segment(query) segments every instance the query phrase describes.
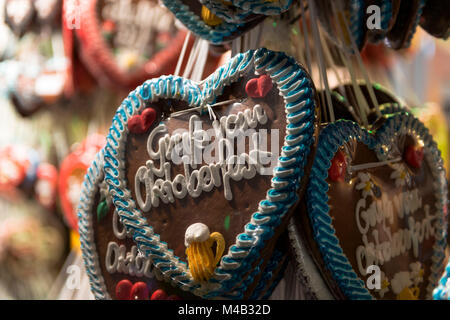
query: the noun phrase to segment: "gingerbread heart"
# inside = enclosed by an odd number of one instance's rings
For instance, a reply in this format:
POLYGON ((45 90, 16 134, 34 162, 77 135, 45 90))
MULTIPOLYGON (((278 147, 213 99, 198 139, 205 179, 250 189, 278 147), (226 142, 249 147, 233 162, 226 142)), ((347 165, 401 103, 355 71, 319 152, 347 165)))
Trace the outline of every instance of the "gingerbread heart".
POLYGON ((441 157, 436 144, 422 123, 407 112, 399 112, 396 105, 383 110, 385 117, 375 123, 370 131, 360 127, 357 123, 346 120, 339 120, 324 127, 320 134, 316 155, 308 184, 305 210, 308 214, 299 214, 294 216, 295 225, 305 242, 305 250, 317 264, 310 268, 309 276, 325 280, 323 284, 335 298, 356 299, 429 299, 442 271, 445 256, 447 221, 447 185, 441 157), (346 171, 336 179, 329 171, 336 162, 342 162, 344 157, 346 171), (423 161, 418 165, 420 154, 412 163, 408 156, 410 147, 423 149, 423 161), (374 284, 371 280, 375 271, 378 282, 374 284))
POLYGON ((43 25, 48 25, 55 24, 55 21, 58 21, 60 23, 62 8, 62 0, 35 0, 33 4, 36 12, 36 17, 39 23, 43 25))
POLYGON ((77 208, 83 181, 85 174, 96 154, 104 145, 104 137, 98 134, 94 134, 85 139, 81 144, 62 161, 60 168, 60 172, 58 180, 58 191, 64 216, 69 227, 76 231, 78 230, 76 208, 77 208))
POLYGON ((273 249, 301 195, 307 174, 316 127, 315 91, 308 75, 293 59, 282 53, 260 49, 237 55, 200 84, 178 77, 170 76, 149 80, 132 92, 119 108, 113 121, 105 151, 105 179, 121 220, 146 258, 154 258, 154 274, 171 284, 203 298, 221 297, 242 298, 250 297, 273 253, 273 249), (155 109, 158 118, 145 136, 129 132, 127 125, 129 119, 147 108, 155 109), (253 99, 245 93, 246 83, 263 74, 270 76, 274 85, 264 98, 253 99), (270 138, 257 138, 259 134, 271 134, 270 138), (259 140, 268 142, 262 151, 259 140), (232 140, 237 143, 233 148, 232 140))
POLYGON ((6 24, 10 27, 13 32, 19 37, 23 36, 24 34, 31 26, 35 13, 33 2, 32 0, 6 0, 4 6, 4 15, 6 24))
POLYGON ((293 3, 293 0, 280 0, 276 1, 266 0, 231 0, 231 3, 237 7, 241 8, 245 12, 250 12, 255 14, 270 15, 278 15, 286 11, 290 8, 293 3))
POLYGON ((424 6, 426 2, 425 0, 413 0, 411 1, 401 1, 399 11, 395 23, 387 34, 387 39, 390 47, 394 49, 398 49, 407 48, 410 46, 412 39, 415 33, 421 17, 424 6))
MULTIPOLYGON (((179 30, 175 27, 175 20, 167 9, 162 6, 155 0, 141 0, 137 1, 117 0, 111 1, 103 0, 81 1, 77 7, 64 10, 64 21, 72 25, 80 45, 80 57, 90 71, 100 83, 119 88, 130 90, 147 79, 174 72, 186 35, 185 31, 179 30)), ((190 41, 190 47, 194 41, 190 41)))
MULTIPOLYGON (((164 5, 192 32, 197 36, 205 39, 214 44, 220 44, 228 42, 241 35, 255 26, 266 18, 262 15, 256 15, 238 14, 235 16, 227 10, 226 5, 217 3, 211 5, 213 1, 208 1, 207 6, 202 6, 201 0, 163 0, 164 5)), ((235 11, 234 7, 232 10, 235 11)))
MULTIPOLYGON (((230 2, 226 2, 214 0, 199 0, 199 2, 207 8, 214 15, 220 19, 227 22, 236 23, 242 23, 246 21, 254 19, 249 11, 245 11, 240 8, 235 6, 230 2)), ((208 18, 202 19, 206 22, 208 22, 208 18)))
POLYGON ((422 15, 420 19, 420 26, 427 32, 435 37, 446 39, 450 36, 450 5, 448 2, 444 2, 437 0, 427 0, 423 8, 422 15))
MULTIPOLYGON (((138 252, 137 247, 132 238, 132 234, 126 231, 112 202, 104 181, 103 166, 104 152, 102 149, 98 154, 88 170, 84 181, 78 210, 80 242, 83 257, 92 292, 96 299, 107 299, 132 300, 132 287, 138 283, 145 295, 151 300, 164 300, 197 299, 197 297, 165 282, 164 279, 158 279, 153 272, 153 266, 150 259, 144 257, 138 252), (100 215, 95 212, 106 207, 106 214, 100 215), (146 284, 146 289, 141 287, 146 284)), ((282 238, 262 273, 261 279, 252 294, 251 299, 265 298, 269 296, 281 278, 287 262, 285 239, 282 238)), ((254 279, 250 277, 244 282, 251 283, 254 279)))

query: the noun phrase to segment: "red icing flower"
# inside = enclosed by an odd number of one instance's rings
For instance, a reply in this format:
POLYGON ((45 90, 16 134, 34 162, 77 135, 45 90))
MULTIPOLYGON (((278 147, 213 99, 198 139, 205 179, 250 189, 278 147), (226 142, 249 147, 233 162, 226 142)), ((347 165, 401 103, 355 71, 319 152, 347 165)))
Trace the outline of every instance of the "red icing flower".
POLYGON ((254 78, 248 81, 245 88, 247 95, 253 98, 261 98, 265 97, 272 88, 273 84, 271 79, 270 76, 266 75, 261 75, 260 77, 256 78, 254 78))
POLYGON ((335 155, 331 162, 331 165, 328 171, 328 175, 332 181, 344 181, 347 165, 344 153, 340 150, 335 154, 335 155))
POLYGON ((142 134, 148 131, 148 130, 156 119, 156 111, 152 108, 147 108, 139 115, 135 115, 131 117, 128 121, 128 128, 131 133, 140 134, 142 134))
POLYGON ((412 167, 418 169, 421 167, 424 155, 423 148, 424 147, 418 147, 411 145, 406 148, 404 155, 404 157, 407 163, 412 167))

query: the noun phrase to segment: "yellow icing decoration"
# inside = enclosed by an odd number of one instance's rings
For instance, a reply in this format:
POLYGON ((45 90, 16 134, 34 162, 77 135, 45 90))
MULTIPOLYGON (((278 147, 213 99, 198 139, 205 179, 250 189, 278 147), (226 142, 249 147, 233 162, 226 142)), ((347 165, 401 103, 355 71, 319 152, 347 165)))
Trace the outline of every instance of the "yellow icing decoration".
POLYGON ((79 234, 75 231, 71 230, 70 233, 70 245, 71 249, 75 251, 80 254, 81 254, 80 243, 80 239, 79 234))
POLYGON ((406 287, 397 295, 397 300, 418 300, 420 292, 420 289, 417 287, 410 288, 406 287))
POLYGON ((202 281, 208 281, 212 276, 217 264, 220 260, 225 248, 225 241, 222 235, 217 232, 213 232, 206 241, 200 242, 194 242, 190 243, 186 250, 190 272, 194 280, 201 282, 202 281), (216 252, 214 256, 212 247, 215 242, 216 244, 216 252))
POLYGON ((202 6, 201 15, 201 17, 206 24, 210 26, 216 26, 221 24, 222 23, 222 19, 221 19, 212 13, 206 6, 202 6))

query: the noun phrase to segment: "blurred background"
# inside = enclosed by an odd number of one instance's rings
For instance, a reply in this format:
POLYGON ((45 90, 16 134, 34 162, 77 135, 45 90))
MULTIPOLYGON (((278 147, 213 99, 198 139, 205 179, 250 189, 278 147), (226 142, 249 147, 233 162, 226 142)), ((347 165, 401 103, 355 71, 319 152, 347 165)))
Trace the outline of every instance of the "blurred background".
MULTIPOLYGON (((63 23, 64 10, 69 10, 62 1, 14 1, 0 0, 0 299, 22 299, 91 298, 86 279, 78 296, 62 293, 64 283, 68 275, 68 266, 78 263, 81 267, 75 211, 84 174, 95 154, 102 146, 114 112, 130 91, 147 78, 174 73, 183 45, 192 48, 194 39, 185 40, 187 31, 168 10, 155 1, 147 1, 149 5, 140 7, 141 16, 134 11, 119 6, 119 1, 103 1, 101 7, 95 7, 101 18, 96 36, 85 24, 85 30, 78 29, 75 21, 72 29, 63 23), (110 57, 104 58, 98 51, 99 42, 110 47, 110 57), (112 59, 117 66, 109 67, 112 59), (155 58, 157 52, 164 54, 155 58)), ((427 125, 438 144, 448 169, 449 158, 450 88, 450 42, 437 39, 418 28, 409 49, 392 50, 383 43, 366 45, 361 53, 362 60, 371 80, 381 84, 403 99, 427 125)), ((231 55, 229 47, 214 47, 205 55, 206 63, 200 78, 210 73, 231 55)), ((268 29, 265 45, 278 49, 283 48, 288 40, 270 37, 271 33, 276 35, 280 26, 268 19, 262 25, 268 29)), ((299 18, 288 27, 294 35, 306 32, 299 18)), ((337 67, 328 75, 331 86, 337 81, 335 71, 344 78, 349 75, 337 67)), ((311 73, 318 84, 318 72, 311 73)), ((82 11, 82 19, 92 13, 82 11)))

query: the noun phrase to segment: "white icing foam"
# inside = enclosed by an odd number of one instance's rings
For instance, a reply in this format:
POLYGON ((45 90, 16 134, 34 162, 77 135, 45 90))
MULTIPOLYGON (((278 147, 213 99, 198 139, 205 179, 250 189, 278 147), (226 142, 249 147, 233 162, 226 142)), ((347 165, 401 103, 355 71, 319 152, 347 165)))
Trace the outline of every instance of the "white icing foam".
POLYGON ((191 243, 196 242, 203 242, 209 239, 210 233, 209 229, 205 224, 201 223, 197 223, 190 225, 187 229, 185 235, 185 246, 188 247, 191 243))

